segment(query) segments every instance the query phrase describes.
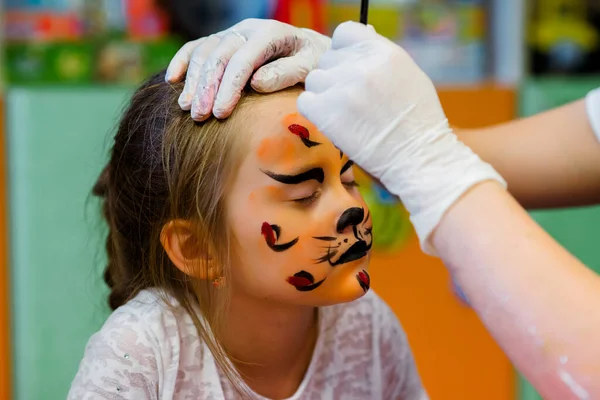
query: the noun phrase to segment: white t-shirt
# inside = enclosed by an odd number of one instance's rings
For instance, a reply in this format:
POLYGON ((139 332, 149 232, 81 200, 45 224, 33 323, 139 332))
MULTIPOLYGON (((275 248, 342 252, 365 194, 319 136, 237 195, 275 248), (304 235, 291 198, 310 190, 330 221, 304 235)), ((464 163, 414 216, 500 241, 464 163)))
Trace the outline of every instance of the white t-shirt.
MULTIPOLYGON (((73 400, 104 399, 118 400, 125 399, 194 399, 216 400, 236 398, 231 384, 221 373, 208 349, 200 339, 189 315, 181 308, 174 313, 162 302, 156 292, 146 290, 117 310, 110 316, 100 331, 91 337, 68 397, 73 400)), ((319 334, 310 365, 301 384, 291 399, 423 400, 428 398, 422 386, 406 336, 393 312, 376 294, 371 291, 355 302, 319 308, 319 334)))
POLYGON ((589 120, 592 127, 599 141, 600 141, 600 88, 599 88, 588 93, 586 97, 586 107, 589 120))

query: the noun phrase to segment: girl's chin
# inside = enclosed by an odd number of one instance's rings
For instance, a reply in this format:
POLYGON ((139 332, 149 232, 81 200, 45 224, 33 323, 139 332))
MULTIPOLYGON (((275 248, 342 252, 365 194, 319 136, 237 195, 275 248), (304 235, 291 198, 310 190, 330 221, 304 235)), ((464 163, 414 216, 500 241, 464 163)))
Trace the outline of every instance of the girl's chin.
POLYGON ((309 295, 313 299, 309 299, 315 302, 314 306, 324 306, 350 302, 358 299, 365 295, 370 290, 371 280, 368 272, 366 268, 362 269, 360 264, 357 268, 345 268, 345 270, 332 275, 319 288, 309 295))

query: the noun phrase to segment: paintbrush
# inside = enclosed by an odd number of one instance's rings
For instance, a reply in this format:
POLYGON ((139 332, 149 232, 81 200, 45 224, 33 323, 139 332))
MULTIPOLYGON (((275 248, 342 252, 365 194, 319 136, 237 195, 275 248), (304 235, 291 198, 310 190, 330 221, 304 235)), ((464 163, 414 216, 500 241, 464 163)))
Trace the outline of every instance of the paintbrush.
POLYGON ((360 20, 360 23, 367 25, 368 21, 368 12, 369 0, 361 0, 360 20))

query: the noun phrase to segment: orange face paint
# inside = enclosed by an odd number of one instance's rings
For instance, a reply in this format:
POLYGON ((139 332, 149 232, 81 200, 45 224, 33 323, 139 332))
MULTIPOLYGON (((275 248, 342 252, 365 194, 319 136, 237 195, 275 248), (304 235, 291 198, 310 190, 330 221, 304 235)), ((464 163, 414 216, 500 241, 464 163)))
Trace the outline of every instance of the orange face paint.
POLYGON ((263 164, 269 165, 281 163, 288 164, 292 164, 297 161, 298 155, 295 142, 292 137, 278 136, 274 137, 269 137, 262 139, 256 152, 258 160, 263 164))
POLYGON ((256 114, 274 119, 281 118, 281 123, 267 124, 252 127, 255 133, 249 153, 240 168, 229 197, 228 214, 235 238, 240 247, 235 252, 240 255, 237 264, 240 285, 250 285, 256 292, 282 302, 306 305, 325 305, 354 300, 363 295, 370 286, 368 271, 372 241, 372 221, 366 204, 355 187, 351 164, 340 156, 340 151, 312 124, 297 112, 294 98, 287 96, 272 102, 266 100, 257 103, 257 107, 263 107, 262 112, 256 114))

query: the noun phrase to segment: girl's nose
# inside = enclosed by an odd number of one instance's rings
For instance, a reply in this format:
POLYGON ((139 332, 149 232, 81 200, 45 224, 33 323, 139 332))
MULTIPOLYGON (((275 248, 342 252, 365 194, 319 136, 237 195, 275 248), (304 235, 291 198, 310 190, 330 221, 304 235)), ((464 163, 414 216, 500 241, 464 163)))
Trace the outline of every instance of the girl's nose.
POLYGON ((364 218, 364 209, 357 207, 353 207, 344 211, 340 217, 337 223, 336 228, 337 233, 343 233, 347 228, 356 226, 362 222, 364 218))

